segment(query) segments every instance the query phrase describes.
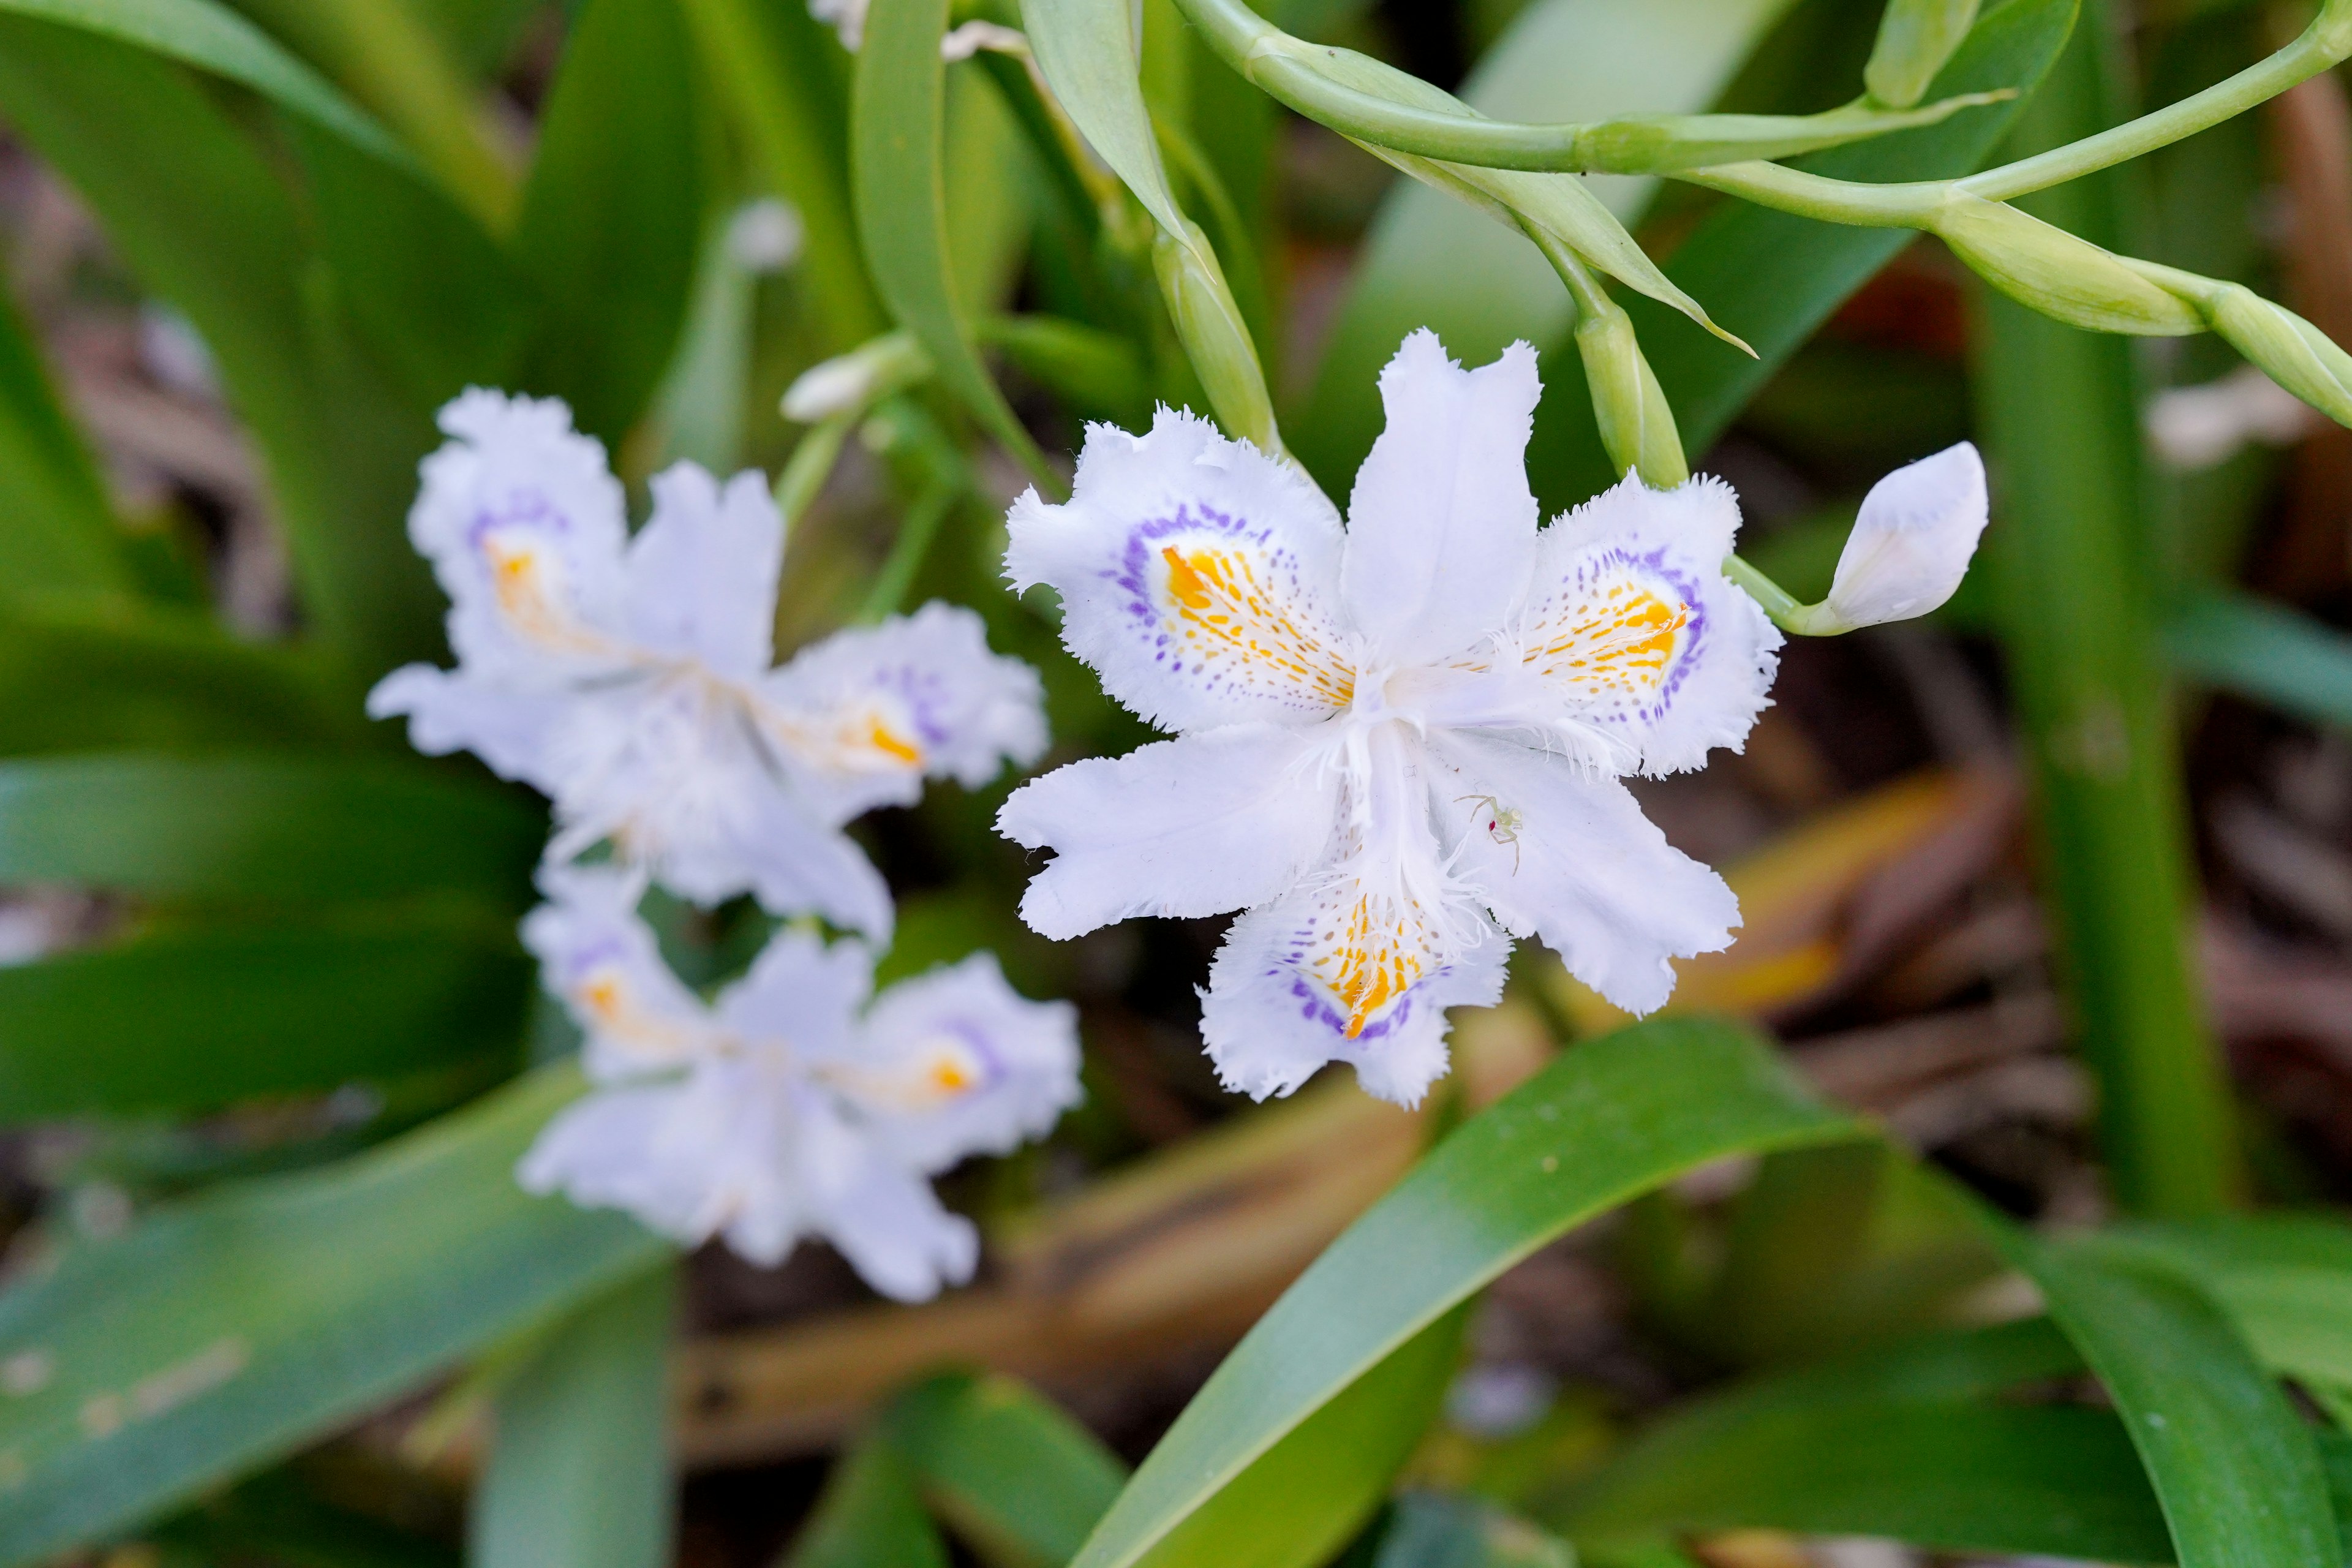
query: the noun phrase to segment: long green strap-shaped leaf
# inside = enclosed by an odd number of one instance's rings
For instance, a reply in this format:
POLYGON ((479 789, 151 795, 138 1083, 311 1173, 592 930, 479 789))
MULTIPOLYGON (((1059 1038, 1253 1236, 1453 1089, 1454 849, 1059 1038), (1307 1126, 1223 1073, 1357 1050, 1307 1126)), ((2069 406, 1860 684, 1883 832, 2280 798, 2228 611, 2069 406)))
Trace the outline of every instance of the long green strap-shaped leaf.
POLYGON ((888 1441, 869 1434, 837 1460, 813 1515, 781 1563, 781 1568, 948 1568, 947 1547, 926 1513, 908 1463, 888 1441))
POLYGON ((953 1373, 931 1379, 901 1394, 883 1415, 880 1432, 898 1450, 934 1508, 992 1563, 1006 1568, 1058 1568, 1073 1557, 1127 1479, 1127 1467, 1082 1425, 1034 1391, 1009 1377, 953 1373))
POLYGON ((12 301, 0 295, 0 592, 14 597, 35 592, 127 595, 132 584, 118 525, 103 485, 85 445, 60 406, 41 357, 12 301))
POLYGON ((2302 1420, 2212 1298, 2186 1278, 2087 1240, 2074 1244, 2043 1242, 2014 1234, 2007 1249, 2039 1286, 2052 1312, 2111 1396, 2161 1504, 2181 1568, 2275 1568, 2342 1563, 2342 1547, 2320 1457, 2302 1420))
POLYGON ((352 344, 333 286, 312 267, 317 255, 278 167, 252 137, 178 65, 117 37, 0 9, 0 114, 80 193, 142 285, 187 315, 216 359, 230 402, 264 450, 307 622, 362 675, 437 649, 443 600, 401 529, 417 458, 433 441, 428 412, 399 397, 352 344))
MULTIPOLYGON (((1664 270, 1677 286, 1706 302, 1716 321, 1755 349, 1753 360, 1695 328, 1675 312, 1638 296, 1624 301, 1689 452, 1704 454, 1748 400, 1840 304, 1909 241, 1906 235, 1823 224, 1744 205, 1727 205, 1699 225, 1675 250, 1664 270)), ((2053 63, 2074 26, 2078 0, 2015 0, 1983 16, 1930 90, 1937 96, 2006 89, 2030 93, 2053 63)), ((1529 450, 1530 479, 1537 494, 1555 508, 1580 500, 1613 483, 1617 476, 1601 442, 1581 369, 1571 349, 1544 358, 1545 393, 1529 450)), ((1797 166, 1849 180, 1890 181, 1947 177, 1972 172, 1990 154, 2014 115, 2012 104, 1975 109, 1941 125, 1903 132, 1799 161, 1797 166)))
POLYGON ((0 1467, 10 1479, 6 1508, 0 1510, 0 1563, 13 1568, 139 1521, 221 1480, 257 1467, 406 1390, 467 1353, 655 1265, 670 1247, 625 1217, 523 1194, 511 1169, 550 1114, 580 1091, 578 1072, 566 1065, 544 1069, 430 1126, 328 1170, 239 1184, 156 1210, 114 1239, 69 1244, 45 1269, 24 1271, 0 1298, 0 1355, 20 1392, 0 1403, 0 1467))
POLYGON ((246 18, 212 0, 0 0, 0 11, 74 27, 146 50, 239 83, 383 159, 414 163, 412 155, 320 76, 246 18))
POLYGON ((538 149, 523 195, 515 238, 517 255, 541 293, 541 312, 523 361, 528 385, 568 399, 581 428, 616 444, 644 411, 672 356, 685 322, 705 217, 704 132, 692 39, 676 0, 591 0, 578 12, 540 121, 538 149))
POLYGON ((2125 1249, 2196 1281, 2223 1308, 2258 1359, 2275 1374, 2352 1390, 2352 1228, 2334 1215, 2273 1214, 2220 1216, 2200 1221, 2133 1225, 2102 1234, 2102 1247, 2125 1249))
POLYGON ((316 660, 296 651, 235 639, 201 615, 159 606, 46 601, 20 611, 0 611, 0 754, 152 746, 177 748, 330 743, 350 745, 365 738, 364 719, 345 694, 321 675, 316 660))
POLYGON ((669 1455, 668 1362, 676 1318, 677 1268, 665 1264, 580 1307, 555 1328, 499 1391, 494 1408, 490 1458, 468 1510, 468 1568, 664 1568, 670 1563, 674 1490, 669 1455))
POLYGON ((219 901, 358 900, 449 890, 507 904, 527 900, 530 876, 546 835, 545 816, 514 794, 414 763, 270 752, 196 756, 162 752, 119 752, 0 760, 0 883, 64 883, 170 899, 219 901))
POLYGON ((2304 613, 2242 593, 2206 590, 2178 606, 2161 629, 2163 647, 2177 671, 2190 679, 2267 703, 2294 716, 2339 728, 2352 728, 2352 637, 2304 613))
POLYGON ((1052 489, 1061 485, 982 363, 961 306, 948 248, 943 166, 947 79, 939 47, 950 12, 949 0, 877 0, 868 12, 864 43, 858 54, 851 111, 851 175, 858 231, 874 280, 894 316, 930 356, 940 380, 1017 461, 1052 489))
POLYGON ((1572 1049, 1517 1090, 1456 1130, 1317 1260, 1227 1359, 1158 1446, 1077 1559, 1078 1568, 1121 1568, 1139 1561, 1258 1458, 1407 1342, 1515 1262, 1575 1225, 1715 1156, 1861 1135, 1858 1124, 1819 1105, 1746 1029, 1713 1020, 1663 1020, 1639 1025, 1572 1049))
POLYGON ((501 1051, 519 1056, 531 971, 499 924, 478 915, 456 920, 373 914, 310 923, 162 932, 112 946, 0 969, 0 1126, 80 1114, 204 1110, 257 1096, 331 1089, 348 1081, 387 1079, 501 1051))
MULTIPOLYGON (((1976 387, 2000 514, 1985 544, 2018 728, 2034 785, 2041 889, 2087 1061, 2097 1078, 2101 1140, 2118 1200, 2139 1214, 2176 1217, 2226 1208, 2242 1187, 2229 1084, 2189 960, 2196 888, 2178 737, 2158 649, 2153 507, 2145 472, 2135 355, 2126 339, 2077 331, 1987 290, 1979 317, 1976 387)), ((2107 124, 2103 8, 2085 5, 2086 24, 2020 126, 2020 150, 2063 145, 2107 124)), ((2115 241, 2123 227, 2125 192, 2105 174, 2021 198, 2019 205, 2091 241, 2115 241)))

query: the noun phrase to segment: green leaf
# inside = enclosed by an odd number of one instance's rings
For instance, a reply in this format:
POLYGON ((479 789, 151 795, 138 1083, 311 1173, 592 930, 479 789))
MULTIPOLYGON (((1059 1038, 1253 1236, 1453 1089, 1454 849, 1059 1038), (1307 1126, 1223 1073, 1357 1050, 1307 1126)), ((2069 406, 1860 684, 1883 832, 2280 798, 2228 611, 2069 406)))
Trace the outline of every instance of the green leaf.
POLYGON ((1081 1568, 1126 1568, 1205 1504, 1256 1458, 1396 1350, 1512 1264, 1572 1226, 1692 1167, 1724 1154, 1859 1137, 1859 1125, 1820 1106, 1751 1033, 1726 1022, 1676 1019, 1641 1024, 1574 1048, 1441 1142, 1400 1185, 1328 1248, 1231 1354, 1147 1460, 1077 1561, 1081 1568))
POLYGON ((330 1089, 349 1081, 390 1078, 500 1050, 519 1057, 531 970, 501 927, 478 917, 370 916, 295 925, 166 930, 106 947, 0 968, 0 1125, 73 1115, 213 1108, 253 1096, 330 1089))
POLYGON ((686 318, 706 216, 704 139, 692 43, 683 16, 672 0, 588 0, 573 25, 540 120, 538 149, 526 188, 515 238, 517 254, 542 302, 525 356, 523 379, 533 390, 566 398, 580 427, 615 446, 644 411, 677 346, 686 318))
POLYGON ((2102 1246, 2123 1248, 2201 1283, 2230 1317, 2263 1364, 2282 1375, 2352 1387, 2352 1229, 2334 1215, 2267 1214, 2213 1217, 2209 1220, 2130 1226, 2102 1234, 2102 1246))
POLYGON ((69 1243, 0 1295, 0 1357, 37 1387, 0 1404, 0 1470, 9 1478, 9 1506, 0 1512, 0 1564, 29 1564, 78 1542, 125 1529, 217 1482, 257 1467, 407 1391, 467 1353, 652 1266, 671 1249, 629 1219, 521 1193, 511 1169, 547 1117, 581 1089, 569 1066, 546 1068, 420 1131, 330 1169, 240 1184, 161 1207, 113 1239, 69 1243))
POLYGON ((1457 1364, 1470 1303, 1465 1302, 1424 1328, 1286 1435, 1147 1551, 1139 1561, 1152 1568, 1309 1568, 1326 1562, 1370 1516, 1440 1409, 1457 1364))
POLYGON ((2011 1232, 2007 1251, 2040 1287, 2051 1311, 2112 1397, 2162 1506, 2181 1568, 2273 1568, 2342 1562, 2340 1541, 2323 1466, 2303 1422, 2212 1299, 2189 1279, 2089 1240, 2048 1244, 2011 1232))
MULTIPOLYGON (((2146 472, 2136 355, 2126 340, 2068 327, 1988 289, 1979 295, 1973 372, 1988 460, 2001 480, 2003 522, 1984 545, 2018 735, 2033 786, 2041 892, 2084 1058, 2096 1076, 2101 1147, 2117 1201, 2141 1215, 2178 1217, 2227 1209, 2242 1185, 2229 1076, 2199 995, 2188 942, 2199 903, 2176 719, 2158 667, 2156 546, 2143 497, 2146 472)), ((2020 121, 2012 152, 2055 147, 2100 130, 2116 87, 2104 56, 2109 40, 2096 11, 2020 121)), ((2128 191, 2105 173, 2020 198, 2019 207, 2094 242, 2115 244, 2128 231, 2128 191)))
POLYGON ((468 1568, 663 1568, 671 1562, 673 1493, 668 1436, 668 1361, 676 1313, 677 1268, 658 1267, 583 1305, 552 1331, 498 1392, 489 1460, 468 1509, 468 1568))
POLYGON ((80 437, 60 405, 40 355, 11 300, 0 290, 0 582, 10 597, 34 593, 128 594, 133 583, 107 490, 80 437))
POLYGON ((0 884, 58 882, 168 899, 222 901, 361 900, 447 890, 513 908, 529 900, 530 876, 546 834, 545 817, 516 794, 415 763, 268 752, 203 756, 131 752, 0 760, 0 884))
POLYGON ((382 159, 413 165, 412 156, 378 124, 354 107, 326 80, 241 16, 209 0, 0 0, 0 12, 76 28, 180 62, 241 84, 382 159))
POLYGON ((180 68, 136 47, 89 32, 0 13, 0 113, 81 194, 142 286, 182 310, 215 356, 231 405, 251 427, 266 457, 307 623, 355 660, 359 675, 437 648, 443 602, 402 530, 417 458, 433 440, 427 411, 406 405, 352 346, 330 277, 320 277, 300 218, 270 156, 180 68))
MULTIPOLYGON (((1294 450, 1328 486, 1341 491, 1380 430, 1376 374, 1409 331, 1429 325, 1465 364, 1486 363, 1515 339, 1558 343, 1570 326, 1570 301, 1552 267, 1517 228, 1486 220, 1468 221, 1460 200, 1415 181, 1400 181, 1381 203, 1318 371, 1312 393, 1292 432, 1294 450)), ((1524 9, 1460 90, 1470 106, 1498 120, 1540 120, 1572 103, 1580 116, 1603 120, 1621 113, 1697 111, 1712 103, 1746 57, 1793 0, 1681 0, 1629 7, 1600 0, 1543 0, 1524 9)), ((1634 222, 1657 184, 1655 179, 1604 175, 1585 182, 1620 220, 1634 222)))
POLYGON ((2294 609, 2239 593, 2208 591, 2193 595, 2179 605, 2162 628, 2163 647, 2174 668, 2190 679, 2268 704, 2293 716, 2340 728, 2352 726, 2352 637, 2294 609))
POLYGON ((940 380, 1013 456, 1049 488, 1060 483, 981 362, 961 300, 949 245, 943 165, 947 82, 939 46, 948 21, 950 0, 877 0, 868 13, 864 44, 858 54, 851 114, 852 181, 858 230, 876 284, 897 321, 929 354, 940 380))
POLYGON ((0 754, 146 746, 174 748, 320 742, 351 744, 365 738, 365 721, 355 702, 324 677, 315 658, 232 638, 204 616, 159 607, 45 603, 0 613, 0 754))
POLYGON ((868 1436, 837 1461, 813 1515, 782 1563, 782 1568, 948 1568, 947 1548, 924 1510, 907 1463, 888 1442, 868 1436))
POLYGON ((1583 1543, 1661 1533, 1756 1527, 1881 1536, 1948 1551, 2039 1552, 2113 1562, 2159 1562, 2169 1546, 2154 1497, 2117 1421, 2102 1410, 1985 1404, 2013 1385, 2075 1373, 2082 1359, 2046 1319, 1942 1335, 1754 1380, 1680 1408, 1652 1426, 1597 1473, 1577 1481, 1538 1512, 1583 1543))
MULTIPOLYGON (((1910 240, 1908 234, 1829 225, 1737 204, 1726 204, 1678 246, 1664 270, 1675 284, 1706 302, 1717 321, 1755 349, 1753 360, 1698 331, 1675 312, 1640 297, 1625 300, 1651 366, 1668 396, 1687 451, 1704 454, 1758 389, 1843 301, 1910 240)), ((2015 0, 1984 16, 1933 86, 1935 96, 2011 88, 2030 92, 2054 62, 2074 26, 2077 0, 2015 0)), ((1900 181, 1956 176, 1979 168, 2007 130, 2016 105, 1979 108, 1938 126, 1911 131, 1798 161, 1796 166, 1846 180, 1900 181)), ((1529 450, 1530 477, 1538 495, 1556 508, 1580 500, 1612 483, 1616 476, 1601 444, 1580 364, 1572 350, 1545 356, 1546 390, 1529 450)))
POLYGON ((1365 1568, 1574 1568, 1576 1560, 1567 1543, 1535 1526, 1475 1500, 1411 1491, 1399 1499, 1381 1538, 1365 1568))
POLYGON ((1058 1568, 1075 1554, 1127 1479, 1127 1467, 1085 1427, 1025 1385, 1007 1377, 951 1373, 928 1381, 900 1395, 882 1416, 880 1433, 896 1448, 927 1498, 956 1531, 998 1568, 1058 1568))

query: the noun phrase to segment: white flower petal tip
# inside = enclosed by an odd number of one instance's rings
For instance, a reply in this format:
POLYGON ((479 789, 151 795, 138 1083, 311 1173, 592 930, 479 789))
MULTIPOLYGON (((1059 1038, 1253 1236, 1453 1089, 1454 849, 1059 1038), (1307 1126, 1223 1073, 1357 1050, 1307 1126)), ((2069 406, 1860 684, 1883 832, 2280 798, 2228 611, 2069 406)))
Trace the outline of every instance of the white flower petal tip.
POLYGON ((589 1074, 601 1086, 552 1121, 517 1167, 518 1181, 534 1194, 562 1193, 583 1206, 618 1207, 688 1246, 719 1237, 754 1263, 778 1264, 804 1236, 829 1239, 878 1291, 917 1300, 970 1277, 977 1262, 978 1233, 939 1204, 928 1178, 974 1153, 1003 1153, 1045 1132, 1079 1097, 1080 1054, 1073 1008, 1020 997, 986 953, 872 994, 872 966, 864 947, 788 931, 773 939, 746 976, 707 1005, 675 979, 633 906, 643 884, 625 871, 604 867, 554 868, 542 877, 551 900, 526 921, 526 939, 586 1035, 589 1074))
POLYGON ((450 594, 455 670, 415 666, 393 672, 370 695, 371 714, 409 717, 412 742, 431 753, 471 749, 504 776, 530 784, 553 800, 558 829, 550 855, 571 859, 602 842, 686 898, 708 904, 750 891, 774 913, 813 912, 879 939, 891 926, 887 888, 839 827, 875 805, 912 801, 927 775, 979 786, 1011 761, 1033 761, 1046 746, 1040 684, 1024 664, 991 654, 978 616, 945 605, 836 637, 773 668, 772 627, 785 530, 761 476, 749 471, 724 481, 685 463, 655 477, 653 516, 633 539, 601 447, 572 432, 564 405, 474 390, 442 411, 450 442, 426 460, 410 531, 450 594))
POLYGON ((1822 629, 1841 631, 1924 616, 1946 603, 1961 584, 1989 519, 1989 502, 1984 465, 1974 445, 1965 442, 1888 473, 1868 492, 1841 555, 1830 594, 1821 607, 1822 629))
POLYGON ((1203 992, 1203 1040, 1227 1086, 1254 1096, 1289 1093, 1328 1061, 1352 1063, 1369 1092, 1412 1104, 1445 1068, 1445 1008, 1496 1001, 1512 937, 1540 936, 1619 1004, 1647 1012, 1672 991, 1671 959, 1725 946, 1738 909, 1718 878, 1669 847, 1616 778, 1697 767, 1714 746, 1739 746, 1766 702, 1782 637, 1752 599, 1722 574, 1740 519, 1730 488, 1709 479, 1659 492, 1630 479, 1542 529, 1523 463, 1538 385, 1533 352, 1517 344, 1490 365, 1465 371, 1425 331, 1408 338, 1381 380, 1390 424, 1356 481, 1346 527, 1297 472, 1165 410, 1144 437, 1090 430, 1071 502, 1057 508, 1027 495, 1013 509, 1006 574, 1017 587, 1049 583, 1063 597, 1065 641, 1117 699, 1179 737, 1118 759, 1083 761, 1022 787, 999 814, 1001 832, 1056 857, 1031 883, 1022 914, 1042 934, 1066 938, 1133 915, 1202 916, 1242 909, 1203 992))

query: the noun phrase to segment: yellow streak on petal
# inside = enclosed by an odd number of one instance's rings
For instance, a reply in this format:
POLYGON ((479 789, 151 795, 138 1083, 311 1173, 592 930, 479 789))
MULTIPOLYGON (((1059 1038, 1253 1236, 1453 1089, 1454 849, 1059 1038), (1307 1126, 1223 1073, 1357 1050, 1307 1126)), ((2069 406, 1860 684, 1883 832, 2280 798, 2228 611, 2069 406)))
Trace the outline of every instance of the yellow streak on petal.
POLYGON ((1185 550, 1163 544, 1169 620, 1197 658, 1206 664, 1227 658, 1237 660, 1258 682, 1305 690, 1334 707, 1346 707, 1353 698, 1353 669, 1259 579, 1253 558, 1245 552, 1211 547, 1185 550))

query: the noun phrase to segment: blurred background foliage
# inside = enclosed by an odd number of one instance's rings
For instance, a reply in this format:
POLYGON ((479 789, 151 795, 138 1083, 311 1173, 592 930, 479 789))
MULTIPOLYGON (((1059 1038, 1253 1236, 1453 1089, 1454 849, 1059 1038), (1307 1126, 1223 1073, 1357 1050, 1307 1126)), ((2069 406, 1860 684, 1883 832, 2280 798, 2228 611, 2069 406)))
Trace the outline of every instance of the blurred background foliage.
MULTIPOLYGON (((1987 296, 1933 239, 1809 223, 1654 179, 1596 175, 1592 190, 1759 360, 1745 361, 1664 307, 1626 300, 1698 467, 1738 485, 1754 560, 1806 600, 1822 595, 1862 491, 1888 468, 1973 436, 1995 468, 1994 532, 1959 596, 1927 622, 1795 644, 1747 753, 1640 791, 1676 845, 1728 870, 1748 921, 1735 949, 1686 964, 1670 1018, 1634 1030, 1530 949, 1501 1008, 1459 1019, 1453 1092, 1408 1113, 1330 1082, 1260 1110, 1218 1091, 1194 1033, 1214 922, 1145 921, 1053 945, 1013 918, 1027 864, 989 826, 1003 790, 940 792, 859 827, 901 901, 885 979, 991 947, 1021 989, 1080 1004, 1090 1097, 1049 1142, 950 1182, 992 1238, 980 1284, 920 1309, 879 1306, 818 1246, 768 1273, 516 1190, 511 1163, 573 1084, 565 1035, 513 936, 546 822, 537 798, 362 718, 361 695, 389 667, 440 654, 440 598, 401 530, 436 406, 470 383, 564 396, 633 485, 677 457, 824 480, 793 524, 778 622, 785 650, 875 607, 957 599, 1044 672, 1059 760, 1146 738, 997 580, 1006 499, 1066 475, 1084 424, 1205 399, 1157 292, 1142 213, 1068 145, 1018 59, 935 65, 939 25, 1013 9, 880 0, 861 56, 789 0, 0 0, 0 1561, 168 1564, 1038 1564, 1087 1563, 1895 1568, 1942 1552, 2248 1564, 2336 1562, 2352 1468, 2352 1242, 2328 1213, 2352 1184, 2352 435, 2306 414, 2213 341, 2092 338, 1987 296), (931 363, 854 419, 809 429, 775 413, 799 374, 898 326, 931 363)), ((1141 0, 1140 81, 1175 202, 1215 247, 1295 455, 1339 491, 1376 432, 1375 370, 1419 324, 1471 363, 1523 337, 1545 355, 1533 474, 1552 510, 1608 482, 1559 280, 1531 244, 1280 109, 1223 66, 1167 0, 1141 0)), ((1276 0, 1279 26, 1397 63, 1499 118, 1823 110, 1851 98, 1880 18, 1873 0, 1276 0)), ((2352 339, 2352 110, 2334 71, 2210 132, 2028 205, 2086 237, 2284 299, 2340 342, 2352 339)), ((1858 179, 1958 174, 2182 97, 2267 54, 2307 18, 2284 0, 2005 0, 1952 67, 2026 99, 1811 160, 1858 179)), ((767 928, 753 910, 662 908, 665 945, 698 984, 740 969, 767 928)))

